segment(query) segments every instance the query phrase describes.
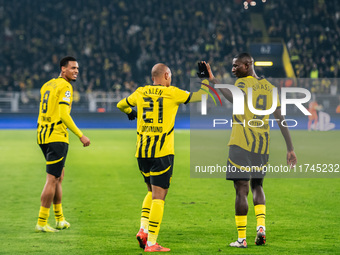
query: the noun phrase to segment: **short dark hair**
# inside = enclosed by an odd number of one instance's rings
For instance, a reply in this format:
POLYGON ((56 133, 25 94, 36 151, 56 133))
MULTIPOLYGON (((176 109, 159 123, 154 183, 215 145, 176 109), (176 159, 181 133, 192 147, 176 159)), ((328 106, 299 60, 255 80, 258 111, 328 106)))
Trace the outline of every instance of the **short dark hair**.
POLYGON ((70 56, 65 56, 67 57, 62 58, 60 62, 60 70, 63 66, 65 67, 67 66, 69 61, 77 61, 74 57, 70 56))
POLYGON ((253 60, 252 56, 248 53, 244 52, 244 53, 237 54, 234 58, 241 60, 244 63, 249 63, 250 61, 250 64, 253 60))
POLYGON ((244 53, 237 54, 234 58, 241 59, 248 58, 252 59, 252 56, 248 53, 244 52, 244 53))

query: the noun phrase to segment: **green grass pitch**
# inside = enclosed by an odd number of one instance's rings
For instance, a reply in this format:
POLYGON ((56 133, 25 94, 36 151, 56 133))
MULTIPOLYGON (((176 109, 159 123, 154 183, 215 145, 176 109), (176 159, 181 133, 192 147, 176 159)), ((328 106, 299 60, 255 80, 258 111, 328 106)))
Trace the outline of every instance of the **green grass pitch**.
MULTIPOLYGON (((55 234, 34 232, 40 204, 40 196, 45 180, 45 162, 39 148, 36 144, 35 130, 0 130, 1 173, 0 190, 0 254, 142 254, 135 237, 139 227, 139 220, 142 201, 146 193, 145 185, 139 172, 134 154, 136 137, 136 130, 85 130, 85 134, 91 138, 91 147, 83 148, 77 138, 71 134, 71 143, 66 165, 65 178, 63 184, 63 207, 66 218, 71 224, 71 228, 55 234)), ((175 136, 175 146, 176 152, 174 174, 166 202, 165 211, 158 241, 162 245, 172 248, 171 254, 301 254, 340 253, 340 178, 283 179, 273 178, 265 179, 264 186, 267 202, 267 244, 261 248, 254 245, 256 221, 250 195, 247 232, 248 249, 237 249, 226 246, 237 238, 237 234, 234 219, 234 204, 235 194, 232 183, 221 179, 190 178, 190 136, 188 130, 177 130, 175 136)), ((291 131, 299 162, 330 163, 339 163, 340 131, 325 132, 291 131)), ((285 155, 285 145, 278 131, 272 131, 270 162, 284 163, 285 155)), ((49 224, 55 224, 52 209, 49 224)))

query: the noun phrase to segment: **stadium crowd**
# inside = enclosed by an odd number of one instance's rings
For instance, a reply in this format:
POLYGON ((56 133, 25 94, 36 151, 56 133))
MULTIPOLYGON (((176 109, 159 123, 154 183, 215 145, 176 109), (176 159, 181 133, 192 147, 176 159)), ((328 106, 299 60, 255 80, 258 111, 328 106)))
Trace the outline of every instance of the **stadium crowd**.
MULTIPOLYGON (((231 58, 238 52, 247 51, 247 45, 251 40, 262 36, 260 29, 253 29, 250 18, 250 10, 244 10, 241 1, 231 1, 225 2, 216 0, 206 1, 199 0, 187 1, 176 0, 168 1, 149 0, 145 1, 132 0, 128 1, 119 0, 105 1, 88 0, 85 5, 82 1, 67 1, 61 0, 12 1, 0 0, 0 23, 2 27, 0 45, 0 91, 20 91, 40 88, 44 82, 58 75, 58 60, 65 55, 74 55, 80 64, 80 75, 77 85, 78 92, 95 91, 109 91, 115 93, 134 91, 137 86, 150 82, 149 70, 156 62, 164 62, 172 68, 174 84, 185 88, 189 88, 189 77, 195 76, 197 61, 204 59, 214 63, 216 78, 230 77, 231 58)), ((266 21, 269 36, 283 38, 287 44, 297 77, 339 77, 340 53, 336 49, 339 45, 339 3, 335 0, 325 1, 319 0, 307 1, 269 1, 263 15, 266 21), (308 2, 311 8, 304 8, 308 2)))
MULTIPOLYGON (((331 0, 317 0, 311 1, 303 0, 301 1, 277 1, 270 5, 264 16, 268 27, 268 33, 270 37, 282 37, 287 45, 295 72, 297 77, 304 78, 334 78, 339 77, 340 57, 340 52, 337 50, 340 46, 340 5, 339 1, 331 0)), ((321 92, 326 92, 325 86, 320 86, 321 92)))

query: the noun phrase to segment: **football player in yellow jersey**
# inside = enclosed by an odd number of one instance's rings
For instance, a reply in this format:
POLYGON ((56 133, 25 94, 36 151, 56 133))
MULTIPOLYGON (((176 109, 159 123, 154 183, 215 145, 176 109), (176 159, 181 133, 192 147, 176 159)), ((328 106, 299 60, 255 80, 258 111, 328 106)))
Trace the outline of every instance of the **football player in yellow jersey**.
POLYGON ((139 167, 147 186, 148 192, 143 201, 141 219, 141 226, 139 231, 136 236, 141 248, 148 252, 163 251, 170 251, 170 248, 164 248, 156 243, 163 215, 164 207, 164 201, 170 185, 173 170, 174 158, 174 129, 175 119, 179 105, 183 103, 196 102, 201 101, 202 94, 207 94, 202 90, 192 93, 185 91, 171 85, 171 70, 165 64, 159 63, 152 68, 151 73, 153 84, 140 87, 128 97, 121 100, 117 105, 120 110, 127 114, 130 120, 137 118, 137 144, 136 155, 139 167), (137 106, 137 112, 130 107, 137 106))
MULTIPOLYGON (((269 125, 264 121, 269 119, 269 115, 254 115, 249 109, 247 104, 248 92, 248 88, 252 88, 252 97, 256 110, 267 110, 271 108, 273 95, 272 95, 274 86, 264 78, 259 78, 256 74, 254 68, 254 59, 247 53, 242 53, 234 57, 232 71, 237 78, 235 85, 242 90, 245 98, 244 108, 245 110, 243 115, 233 115, 233 122, 232 131, 229 143, 229 148, 228 169, 233 169, 227 172, 227 179, 233 181, 236 192, 235 209, 235 219, 238 232, 238 240, 230 244, 231 247, 247 248, 246 235, 246 231, 248 207, 247 197, 249 192, 249 181, 252 192, 255 212, 257 220, 257 234, 255 240, 256 245, 262 245, 266 243, 265 228, 265 217, 266 213, 265 196, 263 189, 263 180, 265 173, 260 169, 267 164, 269 156, 269 125), (254 169, 259 171, 246 171, 246 169, 254 169)), ((288 128, 281 124, 284 118, 281 114, 279 99, 274 114, 286 143, 287 149, 287 164, 291 166, 296 166, 297 160, 288 128)), ((232 92, 228 89, 220 89, 220 91, 228 101, 233 102, 232 92)), ((209 74, 209 78, 214 84, 219 83, 215 78, 208 63, 202 62, 206 65, 209 74)))
POLYGON ((61 201, 62 199, 62 183, 64 175, 64 166, 67 154, 69 139, 67 129, 68 128, 76 135, 80 138, 81 143, 85 147, 90 145, 90 140, 78 129, 70 115, 71 107, 73 99, 73 89, 70 82, 76 80, 79 71, 79 67, 75 58, 71 57, 65 57, 60 62, 60 66, 61 72, 59 78, 52 79, 44 84, 41 89, 41 100, 39 110, 37 133, 37 141, 42 150, 46 160, 46 168, 47 176, 45 185, 41 195, 41 204, 38 221, 35 228, 36 232, 56 232, 60 229, 70 228, 70 224, 64 218, 61 201), (51 227, 47 223, 49 216, 50 207, 52 202, 56 221, 56 229, 51 227))

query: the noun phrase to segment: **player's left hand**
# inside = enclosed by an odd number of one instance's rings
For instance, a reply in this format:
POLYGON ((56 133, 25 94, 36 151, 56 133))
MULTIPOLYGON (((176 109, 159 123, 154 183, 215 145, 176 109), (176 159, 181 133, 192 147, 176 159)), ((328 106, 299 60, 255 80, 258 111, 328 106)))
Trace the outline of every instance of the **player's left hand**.
POLYGON ((297 159, 296 155, 294 151, 288 151, 287 154, 287 163, 290 167, 291 168, 295 167, 295 166, 297 163, 297 159))
POLYGON ((132 111, 128 114, 126 115, 128 115, 128 119, 130 120, 134 120, 137 116, 137 112, 136 111, 132 109, 132 111))

